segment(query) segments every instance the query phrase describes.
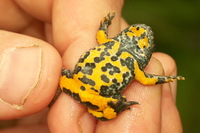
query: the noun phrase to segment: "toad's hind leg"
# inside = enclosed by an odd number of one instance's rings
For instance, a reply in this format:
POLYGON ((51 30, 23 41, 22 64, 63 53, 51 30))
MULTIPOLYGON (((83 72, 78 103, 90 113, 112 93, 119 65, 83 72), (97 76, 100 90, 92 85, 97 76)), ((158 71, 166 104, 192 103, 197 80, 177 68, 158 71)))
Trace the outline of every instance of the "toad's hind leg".
POLYGON ((144 85, 152 85, 159 84, 163 83, 172 82, 176 79, 179 80, 185 80, 185 78, 181 76, 165 76, 159 75, 147 74, 139 68, 138 64, 135 60, 134 64, 134 68, 135 68, 134 72, 135 76, 135 79, 144 85))
POLYGON ((101 111, 95 110, 91 110, 93 109, 88 108, 88 112, 98 119, 104 121, 110 120, 116 117, 119 113, 124 111, 125 110, 130 109, 130 106, 137 104, 138 104, 138 102, 132 101, 130 101, 126 102, 126 98, 125 97, 121 97, 117 102, 113 102, 113 101, 108 102, 108 106, 101 111))
POLYGON ((65 86, 65 82, 66 80, 69 81, 67 79, 71 80, 73 76, 72 71, 71 70, 63 69, 62 70, 62 76, 60 81, 61 85, 59 86, 57 91, 52 101, 50 102, 49 107, 50 107, 54 104, 58 97, 61 93, 63 90, 66 94, 66 88, 62 86, 65 86))
POLYGON ((111 25, 111 22, 114 17, 115 13, 113 11, 112 15, 110 12, 105 16, 104 17, 101 21, 99 30, 98 31, 96 36, 97 40, 98 43, 101 44, 105 43, 109 41, 111 41, 111 39, 108 39, 108 26, 111 25))
POLYGON ((68 94, 77 100, 80 101, 79 96, 79 94, 80 90, 79 85, 73 78, 73 73, 72 71, 67 69, 63 69, 62 71, 62 75, 60 79, 60 87, 61 91, 62 91, 68 94))

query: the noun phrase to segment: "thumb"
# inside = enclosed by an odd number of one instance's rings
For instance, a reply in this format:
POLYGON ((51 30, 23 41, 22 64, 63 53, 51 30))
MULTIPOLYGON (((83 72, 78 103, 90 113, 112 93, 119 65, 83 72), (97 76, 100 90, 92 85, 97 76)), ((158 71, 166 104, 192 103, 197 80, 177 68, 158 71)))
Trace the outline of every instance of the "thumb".
POLYGON ((49 103, 54 95, 56 91, 60 74, 61 68, 61 60, 59 54, 55 50, 55 49, 43 41, 22 35, 4 31, 0 31, 0 84, 0 119, 10 119, 20 117, 37 112, 45 108, 49 103))

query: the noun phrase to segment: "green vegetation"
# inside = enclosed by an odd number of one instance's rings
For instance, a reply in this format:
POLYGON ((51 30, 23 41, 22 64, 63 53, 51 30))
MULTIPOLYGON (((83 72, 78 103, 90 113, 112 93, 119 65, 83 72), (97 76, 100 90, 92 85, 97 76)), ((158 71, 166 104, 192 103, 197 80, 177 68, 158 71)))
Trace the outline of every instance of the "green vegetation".
POLYGON ((185 76, 186 80, 178 82, 177 103, 178 108, 180 112, 184 130, 185 133, 195 133, 199 132, 200 128, 200 112, 199 114, 200 106, 199 102, 200 100, 200 91, 199 87, 200 75, 200 16, 200 1, 190 0, 191 1, 181 0, 160 1, 156 0, 145 0, 141 1, 137 0, 125 0, 125 3, 123 11, 123 15, 129 24, 140 23, 144 23, 152 27, 155 35, 156 51, 163 52, 168 54, 172 56, 175 60, 177 64, 178 70, 179 75, 185 76))

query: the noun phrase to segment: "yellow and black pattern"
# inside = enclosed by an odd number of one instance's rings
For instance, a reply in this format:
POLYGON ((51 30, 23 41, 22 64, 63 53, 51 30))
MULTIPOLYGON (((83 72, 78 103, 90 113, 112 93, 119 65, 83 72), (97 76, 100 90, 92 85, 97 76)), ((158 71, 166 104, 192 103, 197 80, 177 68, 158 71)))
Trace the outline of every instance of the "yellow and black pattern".
POLYGON ((136 24, 129 27, 124 30, 119 34, 115 37, 111 39, 107 38, 107 33, 108 27, 111 23, 114 16, 113 14, 108 13, 101 22, 100 27, 97 33, 97 41, 100 45, 92 49, 91 49, 81 56, 74 70, 74 71, 63 69, 62 74, 60 81, 60 86, 61 90, 70 95, 83 104, 87 106, 88 112, 98 119, 103 120, 110 120, 114 118, 121 112, 127 109, 130 109, 130 106, 138 103, 134 101, 128 101, 127 103, 125 96, 122 96, 121 91, 125 89, 129 84, 134 79, 140 82, 145 85, 151 85, 169 82, 175 80, 173 79, 183 80, 184 78, 180 76, 162 76, 147 74, 143 71, 150 59, 154 49, 153 34, 150 27, 143 24, 136 24))

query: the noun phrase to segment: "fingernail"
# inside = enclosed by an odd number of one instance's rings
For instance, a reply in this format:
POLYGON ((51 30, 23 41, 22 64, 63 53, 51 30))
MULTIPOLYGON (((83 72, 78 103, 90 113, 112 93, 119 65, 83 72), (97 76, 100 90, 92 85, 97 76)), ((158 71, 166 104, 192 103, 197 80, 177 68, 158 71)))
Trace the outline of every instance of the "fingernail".
POLYGON ((19 106, 23 106, 26 100, 31 93, 35 88, 38 82, 39 81, 41 68, 42 54, 41 48, 39 46, 33 45, 34 46, 29 46, 21 47, 23 46, 11 48, 4 50, 4 51, 0 57, 0 101, 15 107, 19 106))

